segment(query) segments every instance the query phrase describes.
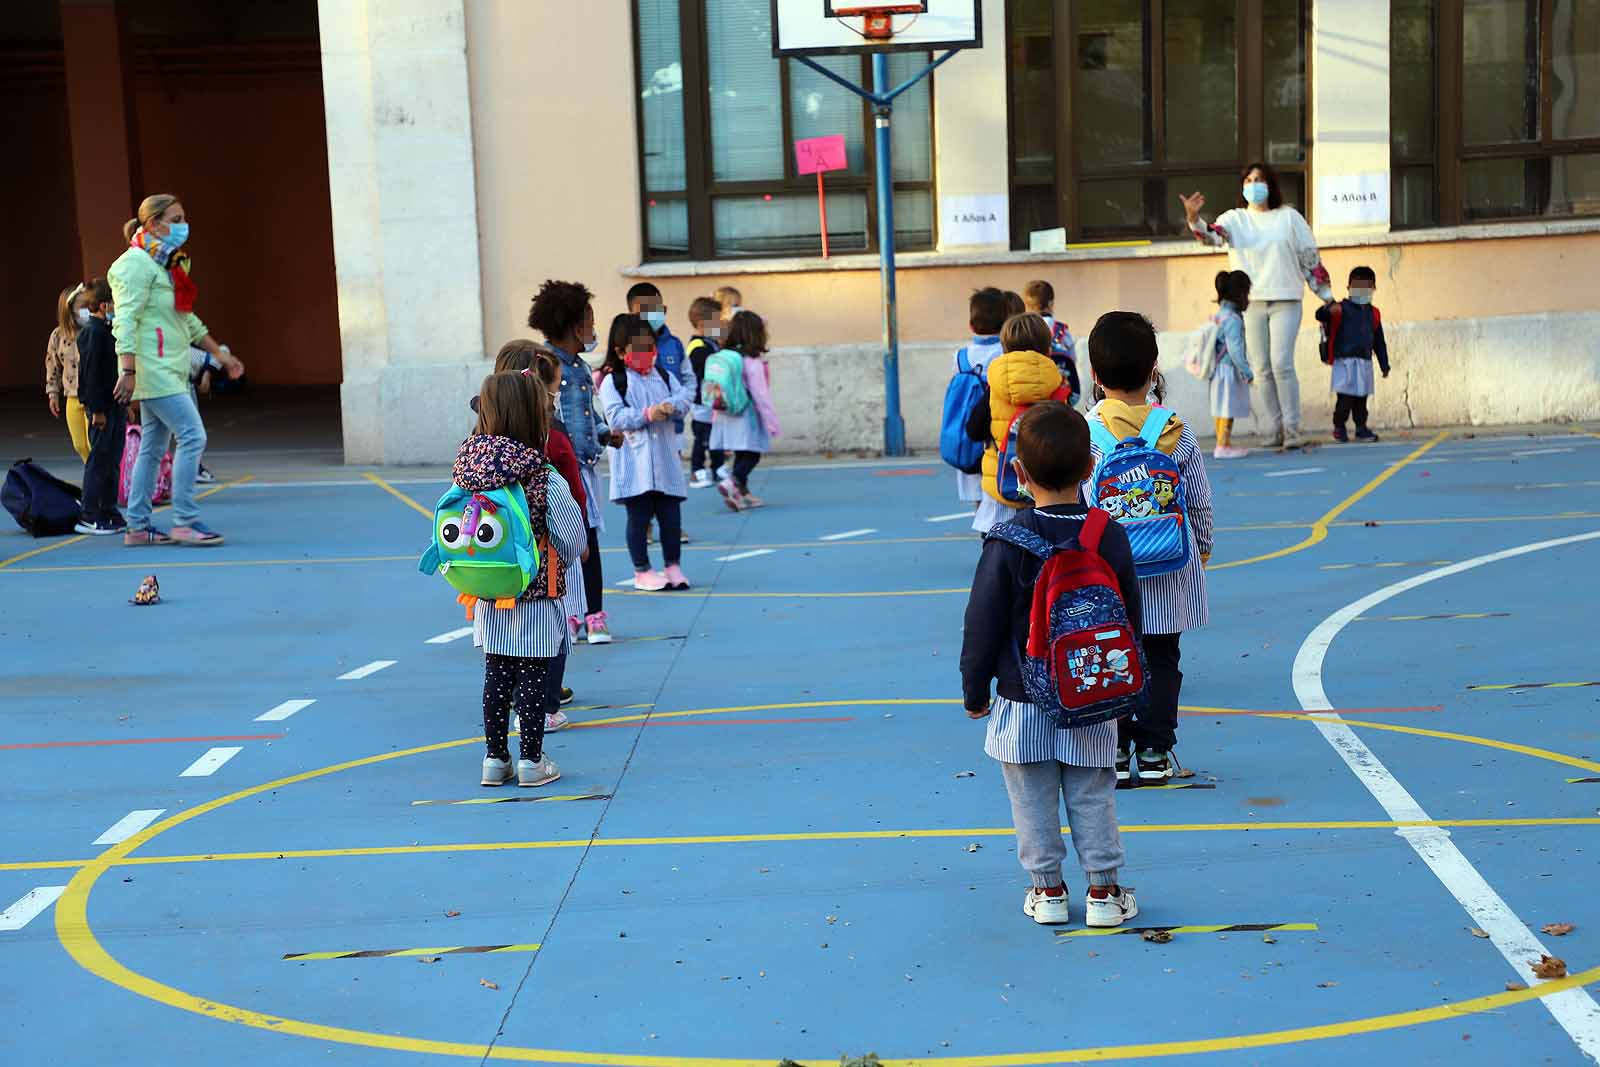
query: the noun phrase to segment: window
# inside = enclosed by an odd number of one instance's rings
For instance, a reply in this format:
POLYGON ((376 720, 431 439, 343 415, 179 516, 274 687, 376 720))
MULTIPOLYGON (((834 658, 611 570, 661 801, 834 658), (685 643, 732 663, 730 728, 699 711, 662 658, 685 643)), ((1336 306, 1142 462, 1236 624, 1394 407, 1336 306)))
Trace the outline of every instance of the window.
MULTIPOLYGON (((804 64, 771 56, 771 0, 635 0, 640 150, 646 259, 820 255, 821 238, 814 177, 795 174, 793 140, 841 134, 846 140, 848 168, 825 175, 830 252, 860 252, 876 250, 873 123, 869 105, 804 64)), ((892 132, 896 244, 903 249, 930 249, 934 241, 931 75, 895 100, 892 132)), ((857 84, 870 85, 870 60, 861 56, 826 56, 816 61, 857 84)), ((891 84, 900 84, 927 64, 927 54, 892 53, 888 61, 891 84)))
POLYGON ((1394 0, 1392 10, 1392 106, 1395 226, 1411 227, 1516 218, 1600 214, 1600 0, 1462 0, 1456 3, 1433 0, 1394 0))
POLYGON ((1202 191, 1215 209, 1238 203, 1240 171, 1247 162, 1265 159, 1279 170, 1286 200, 1303 206, 1307 164, 1307 0, 1013 0, 1007 5, 1013 247, 1026 248, 1030 231, 1065 227, 1070 239, 1164 237, 1183 232, 1179 192, 1202 191))

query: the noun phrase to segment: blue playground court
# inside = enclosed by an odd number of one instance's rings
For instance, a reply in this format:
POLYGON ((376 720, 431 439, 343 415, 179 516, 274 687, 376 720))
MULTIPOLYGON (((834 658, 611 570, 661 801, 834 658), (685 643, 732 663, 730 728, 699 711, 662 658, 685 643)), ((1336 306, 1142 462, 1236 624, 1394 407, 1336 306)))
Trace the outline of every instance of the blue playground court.
POLYGON ((0 539, 0 960, 5 1064, 450 1064, 491 1060, 638 1067, 829 1064, 844 1056, 952 1067, 1098 1062, 1583 1064, 1600 1055, 1600 664, 1590 627, 1600 590, 1600 434, 1566 428, 1527 433, 1433 433, 1209 465, 1219 534, 1210 572, 1212 626, 1186 636, 1178 757, 1193 776, 1116 794, 1140 917, 1119 932, 1085 930, 1082 873, 1067 859, 1075 922, 1055 929, 1026 920, 1005 790, 958 698, 962 613, 979 544, 939 462, 763 464, 753 486, 769 506, 735 515, 709 490, 685 504, 687 592, 640 595, 614 587, 629 573, 618 508, 606 516, 607 602, 617 643, 573 651, 571 727, 547 741, 565 777, 543 789, 480 789, 482 661, 448 587, 415 571, 443 476, 220 453, 205 518, 230 538, 219 550, 124 549, 116 539, 33 542, 12 527, 0 539), (161 580, 159 607, 126 604, 148 573, 161 580))

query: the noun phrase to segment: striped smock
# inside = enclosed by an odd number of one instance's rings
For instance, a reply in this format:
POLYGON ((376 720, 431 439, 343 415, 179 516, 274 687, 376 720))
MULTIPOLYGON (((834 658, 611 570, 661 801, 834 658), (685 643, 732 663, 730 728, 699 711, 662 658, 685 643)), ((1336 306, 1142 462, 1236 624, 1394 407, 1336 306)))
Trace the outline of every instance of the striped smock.
MULTIPOLYGON (((474 613, 474 643, 487 653, 526 658, 552 658, 565 652, 568 646, 567 607, 561 599, 518 599, 512 610, 497 609, 491 602, 477 601, 474 613)), ((585 519, 569 489, 559 476, 550 476, 547 487, 546 522, 552 548, 557 552, 570 578, 577 570, 578 557, 587 544, 585 519)))
POLYGON ((1053 760, 1073 766, 1100 768, 1113 767, 1116 753, 1117 725, 1115 720, 1072 729, 1060 729, 1034 704, 1017 702, 997 695, 991 704, 984 749, 987 756, 1006 763, 1029 763, 1053 760))

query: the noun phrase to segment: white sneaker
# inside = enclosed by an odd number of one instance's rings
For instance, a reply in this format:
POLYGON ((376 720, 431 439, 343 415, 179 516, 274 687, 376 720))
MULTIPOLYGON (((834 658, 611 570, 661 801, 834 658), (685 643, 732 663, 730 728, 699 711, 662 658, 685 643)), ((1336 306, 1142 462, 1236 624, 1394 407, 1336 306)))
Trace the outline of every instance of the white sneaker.
POLYGON ((517 779, 520 787, 536 787, 550 784, 562 776, 556 764, 546 755, 537 762, 525 759, 519 760, 517 766, 517 779))
POLYGON ((714 483, 710 470, 702 469, 695 471, 692 479, 690 482, 690 488, 695 489, 701 489, 710 488, 714 483))
POLYGON ((1249 450, 1245 448, 1236 446, 1223 446, 1219 445, 1214 448, 1214 458, 1218 460, 1240 459, 1249 455, 1249 450))
POLYGON ((488 787, 499 787, 512 780, 515 776, 509 761, 492 758, 484 758, 481 785, 488 787))
POLYGON ((731 468, 728 464, 723 464, 717 468, 715 473, 717 481, 723 481, 729 479, 732 473, 731 468))
POLYGON ((553 713, 547 713, 545 719, 545 728, 547 733, 558 731, 565 728, 569 725, 569 717, 563 712, 557 711, 553 713))
POLYGON ((1069 896, 1064 887, 1060 896, 1048 896, 1037 889, 1031 889, 1026 893, 1023 910, 1025 914, 1041 925, 1065 924, 1070 922, 1069 896))
POLYGON ((1120 895, 1097 898, 1091 895, 1086 898, 1085 907, 1085 925, 1094 928, 1112 928, 1120 926, 1127 920, 1134 918, 1139 914, 1136 899, 1130 890, 1123 888, 1120 895))

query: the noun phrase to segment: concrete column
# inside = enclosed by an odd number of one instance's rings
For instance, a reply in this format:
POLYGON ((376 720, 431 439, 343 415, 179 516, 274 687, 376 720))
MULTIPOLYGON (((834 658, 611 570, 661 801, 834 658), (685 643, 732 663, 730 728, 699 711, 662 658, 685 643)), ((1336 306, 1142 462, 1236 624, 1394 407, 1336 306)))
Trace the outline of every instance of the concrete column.
POLYGON ((121 229, 145 193, 139 189, 138 136, 131 66, 115 0, 63 0, 61 8, 75 203, 84 278, 102 276, 125 247, 121 229))
POLYGON ((934 115, 940 250, 1007 250, 1010 242, 1005 0, 982 0, 982 48, 965 50, 934 72, 934 115), (983 239, 986 229, 993 239, 983 239))
POLYGON ((332 211, 344 377, 341 392, 346 462, 403 464, 448 461, 468 426, 467 402, 490 366, 484 353, 479 248, 463 0, 320 0, 319 7, 332 211))
POLYGON ((1314 0, 1312 7, 1312 165, 1315 193, 1312 220, 1317 232, 1327 234, 1381 234, 1389 231, 1391 214, 1390 79, 1390 0, 1314 0))

